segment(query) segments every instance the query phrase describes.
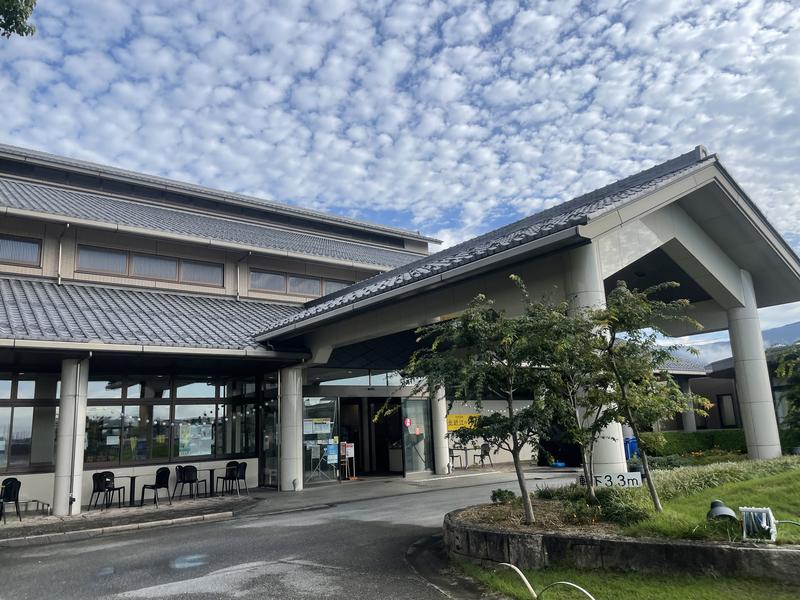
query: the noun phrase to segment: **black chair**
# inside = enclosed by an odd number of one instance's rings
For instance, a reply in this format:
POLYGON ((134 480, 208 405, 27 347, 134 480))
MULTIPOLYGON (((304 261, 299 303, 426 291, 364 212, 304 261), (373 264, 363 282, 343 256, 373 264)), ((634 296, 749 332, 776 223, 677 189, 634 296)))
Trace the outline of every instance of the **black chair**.
POLYGON ((456 449, 450 448, 449 451, 449 457, 450 461, 455 469, 455 460, 458 460, 460 468, 463 468, 463 463, 462 456, 457 453, 456 449))
POLYGON ((244 482, 244 488, 247 495, 249 495, 249 491, 246 482, 246 474, 247 462, 239 462, 237 468, 237 479, 236 483, 237 487, 237 495, 239 495, 240 487, 239 481, 244 482))
MULTIPOLYGON (((232 492, 234 486, 238 480, 238 467, 239 463, 236 461, 231 461, 226 464, 225 476, 217 476, 215 484, 215 492, 219 492, 219 483, 222 479, 222 490, 223 494, 227 492, 232 492)), ((237 495, 238 493, 238 486, 237 488, 237 495)))
MULTIPOLYGON (((176 475, 176 479, 171 498, 174 499, 175 494, 177 490, 178 484, 185 484, 184 477, 184 467, 180 465, 175 467, 176 475)), ((183 485, 181 485, 181 496, 183 489, 183 485)))
POLYGON ((20 521, 22 521, 19 503, 19 495, 21 486, 21 482, 15 478, 5 478, 2 483, 2 495, 0 495, 0 517, 2 515, 3 523, 6 524, 5 504, 13 502, 15 505, 16 513, 20 521))
POLYGON ((168 467, 160 467, 156 472, 154 484, 145 484, 142 488, 140 506, 143 506, 145 490, 149 489, 154 491, 154 504, 159 507, 158 492, 159 489, 165 489, 170 505, 172 504, 172 500, 170 496, 168 487, 170 475, 170 471, 168 467))
POLYGON ((480 447, 480 454, 473 456, 475 465, 479 460, 482 468, 485 464, 485 460, 488 459, 493 468, 493 463, 490 454, 490 445, 487 443, 483 443, 480 447))
POLYGON ((126 490, 125 486, 115 486, 115 476, 113 472, 109 471, 105 471, 100 474, 105 478, 106 491, 107 493, 106 500, 107 504, 105 505, 110 507, 113 502, 114 493, 116 493, 118 498, 118 507, 121 508, 123 503, 125 502, 126 490))
POLYGON ((101 472, 97 472, 92 474, 92 480, 93 486, 92 491, 87 509, 89 511, 92 507, 92 501, 94 498, 94 507, 96 508, 101 495, 103 496, 103 503, 101 506, 101 511, 107 504, 107 485, 105 475, 101 472))
POLYGON ((189 484, 189 491, 190 497, 196 498, 199 494, 199 487, 202 483, 205 493, 206 497, 208 494, 207 482, 205 479, 201 480, 198 479, 198 471, 196 467, 192 466, 185 466, 183 469, 183 481, 181 484, 181 491, 180 496, 182 496, 183 488, 185 484, 189 484))

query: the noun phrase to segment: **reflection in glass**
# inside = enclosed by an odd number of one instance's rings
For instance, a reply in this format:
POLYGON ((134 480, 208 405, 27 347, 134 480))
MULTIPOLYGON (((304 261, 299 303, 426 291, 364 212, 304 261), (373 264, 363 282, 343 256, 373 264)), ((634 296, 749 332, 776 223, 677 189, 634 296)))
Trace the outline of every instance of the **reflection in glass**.
POLYGON ((8 466, 27 466, 30 462, 31 443, 33 416, 33 407, 15 407, 13 411, 11 430, 11 441, 8 456, 8 466))
POLYGON ((431 439, 429 430, 430 416, 430 402, 426 399, 404 398, 402 402, 403 422, 403 439, 406 473, 431 470, 433 466, 432 462, 431 439))
POLYGON ((6 374, 0 374, 0 399, 11 399, 11 386, 12 382, 11 380, 11 376, 6 374))
POLYGON ((167 399, 171 397, 170 388, 170 380, 169 376, 153 375, 134 376, 128 376, 127 399, 167 399))
POLYGON ((151 424, 151 459, 168 459, 169 455, 170 414, 170 405, 155 405, 150 407, 151 411, 150 426, 151 424))
POLYGON ((19 379, 17 383, 17 389, 16 398, 28 400, 36 398, 36 381, 28 379, 19 379))
POLYGON ((338 399, 334 397, 312 397, 304 399, 303 432, 304 477, 306 482, 333 480, 337 479, 339 443, 337 415, 338 399))
POLYGON ((88 383, 88 390, 87 397, 90 399, 121 399, 122 395, 122 386, 121 379, 110 380, 108 379, 90 379, 88 383))
POLYGON ((182 457, 187 456, 198 456, 211 455, 213 451, 213 437, 215 414, 215 404, 205 405, 175 405, 174 430, 175 434, 174 449, 174 456, 182 457))
POLYGON ((0 406, 0 468, 4 468, 7 466, 8 458, 8 452, 10 444, 11 407, 6 406, 0 406))
POLYGON ((216 398, 216 385, 214 381, 210 380, 178 380, 176 383, 176 398, 216 398))
POLYGON ((86 434, 84 462, 117 462, 120 456, 121 438, 122 408, 118 406, 88 406, 86 412, 86 434))

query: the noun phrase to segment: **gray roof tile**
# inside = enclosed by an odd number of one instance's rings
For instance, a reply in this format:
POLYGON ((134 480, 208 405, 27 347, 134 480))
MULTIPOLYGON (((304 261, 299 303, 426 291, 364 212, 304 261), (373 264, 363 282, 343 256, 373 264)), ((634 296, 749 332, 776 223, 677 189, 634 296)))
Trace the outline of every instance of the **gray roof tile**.
POLYGON ((262 336, 356 302, 442 273, 506 250, 586 222, 670 183, 675 179, 703 166, 703 162, 710 159, 703 147, 699 146, 692 151, 631 176, 457 245, 355 284, 338 292, 307 303, 304 309, 281 320, 266 324, 262 336))
POLYGON ((416 259, 419 255, 287 230, 169 208, 47 185, 0 177, 0 206, 82 219, 98 222, 142 228, 154 231, 190 236, 272 250, 290 252, 349 262, 386 267, 397 267, 416 259))
POLYGON ((67 283, 60 285, 48 280, 0 278, 0 338, 68 342, 97 342, 101 343, 224 349, 253 349, 261 347, 252 337, 267 322, 282 319, 297 311, 300 307, 224 297, 205 296, 67 283))

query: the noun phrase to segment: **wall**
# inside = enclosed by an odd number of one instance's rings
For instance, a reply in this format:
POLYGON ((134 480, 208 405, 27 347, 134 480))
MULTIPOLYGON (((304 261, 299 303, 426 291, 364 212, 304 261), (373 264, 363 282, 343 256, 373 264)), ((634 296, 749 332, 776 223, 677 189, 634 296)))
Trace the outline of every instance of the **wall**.
MULTIPOLYGON (((505 401, 497 400, 487 400, 482 403, 482 410, 478 411, 472 406, 467 406, 455 402, 448 414, 478 414, 487 415, 499 412, 504 412, 508 409, 505 401)), ((494 464, 512 463, 513 459, 511 453, 506 450, 501 450, 496 454, 490 455, 494 464)), ((525 462, 532 461, 536 462, 537 454, 531 446, 526 446, 521 452, 520 457, 525 462)), ((473 456, 479 452, 470 450, 467 454, 469 458, 468 466, 472 466, 474 460, 473 456)), ((464 451, 456 451, 456 456, 460 456, 463 465, 464 457, 464 451)), ((524 407, 527 403, 523 401, 518 401, 514 403, 520 407, 524 407)), ((449 443, 451 449, 456 442, 450 438, 449 443)), ((457 468, 461 466, 456 458, 455 465, 457 468)), ((480 446, 483 440, 478 440, 475 445, 480 446)))

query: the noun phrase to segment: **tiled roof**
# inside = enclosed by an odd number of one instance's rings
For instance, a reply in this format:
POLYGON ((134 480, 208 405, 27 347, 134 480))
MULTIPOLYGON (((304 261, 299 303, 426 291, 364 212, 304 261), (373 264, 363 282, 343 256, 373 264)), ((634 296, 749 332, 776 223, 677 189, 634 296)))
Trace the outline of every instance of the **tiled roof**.
POLYGON ((225 349, 258 349, 262 347, 252 338, 264 323, 282 319, 297 311, 298 307, 223 297, 215 297, 65 283, 61 285, 45 280, 0 278, 0 339, 119 344, 225 349))
POLYGON ((47 185, 0 177, 0 206, 145 229, 160 232, 190 236, 253 247, 327 258, 346 262, 387 267, 396 267, 414 260, 418 255, 303 233, 200 214, 47 185))
POLYGON ((665 369, 670 372, 688 372, 705 373, 705 365, 699 359, 689 356, 673 355, 664 366, 665 369))
POLYGON ((703 147, 699 146, 692 151, 631 176, 442 251, 363 281, 338 292, 307 303, 304 309, 282 320, 267 324, 262 336, 328 312, 418 281, 430 278, 509 249, 581 224, 645 195, 702 166, 703 162, 716 157, 709 157, 703 147))

